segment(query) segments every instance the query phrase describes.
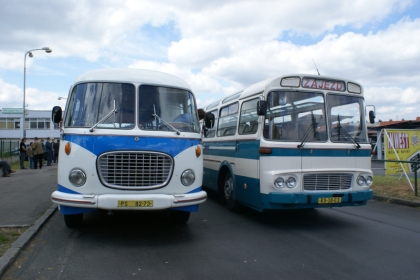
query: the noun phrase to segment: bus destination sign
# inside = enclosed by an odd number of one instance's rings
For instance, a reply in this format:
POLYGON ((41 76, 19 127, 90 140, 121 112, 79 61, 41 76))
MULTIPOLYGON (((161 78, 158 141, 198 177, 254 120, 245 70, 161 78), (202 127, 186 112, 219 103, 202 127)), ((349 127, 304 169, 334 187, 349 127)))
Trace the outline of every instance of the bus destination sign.
POLYGON ((345 86, 344 82, 340 81, 328 80, 317 79, 309 78, 303 78, 302 83, 302 87, 306 88, 317 89, 329 90, 338 91, 345 91, 345 86))

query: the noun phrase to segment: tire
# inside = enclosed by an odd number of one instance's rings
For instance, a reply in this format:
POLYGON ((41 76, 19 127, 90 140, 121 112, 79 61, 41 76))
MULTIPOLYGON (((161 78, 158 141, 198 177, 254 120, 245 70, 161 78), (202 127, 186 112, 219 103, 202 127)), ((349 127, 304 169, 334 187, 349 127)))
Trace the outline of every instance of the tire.
POLYGON ((64 215, 64 219, 65 223, 68 228, 76 228, 81 227, 81 226, 83 222, 83 213, 80 214, 64 215))
POLYGON ((232 177, 229 171, 227 173, 223 182, 223 192, 225 203, 228 209, 234 212, 238 212, 240 210, 240 206, 238 202, 235 199, 234 186, 232 177))
POLYGON ((188 222, 190 215, 191 212, 182 211, 178 211, 174 210, 175 211, 170 211, 170 214, 169 212, 171 222, 177 224, 185 224, 188 222))

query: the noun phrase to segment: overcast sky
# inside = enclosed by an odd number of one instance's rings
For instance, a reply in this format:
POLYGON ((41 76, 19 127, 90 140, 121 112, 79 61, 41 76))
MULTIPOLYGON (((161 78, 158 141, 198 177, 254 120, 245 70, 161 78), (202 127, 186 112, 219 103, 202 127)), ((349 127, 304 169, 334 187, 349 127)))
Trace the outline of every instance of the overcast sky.
POLYGON ((66 97, 71 84, 80 74, 93 69, 116 67, 142 68, 170 73, 183 79, 191 86, 201 107, 254 83, 276 75, 293 73, 316 74, 315 62, 321 74, 341 78, 350 79, 363 84, 367 104, 376 105, 377 120, 404 120, 420 118, 420 0, 266 0, 235 1, 227 0, 188 1, 184 0, 138 0, 100 1, 76 0, 12 1, 0 0, 0 108, 23 108, 23 84, 25 51, 49 46, 53 50, 50 54, 35 50, 32 58, 26 56, 26 101, 29 109, 50 109, 55 105, 65 106, 65 100, 58 101, 58 97, 66 97))

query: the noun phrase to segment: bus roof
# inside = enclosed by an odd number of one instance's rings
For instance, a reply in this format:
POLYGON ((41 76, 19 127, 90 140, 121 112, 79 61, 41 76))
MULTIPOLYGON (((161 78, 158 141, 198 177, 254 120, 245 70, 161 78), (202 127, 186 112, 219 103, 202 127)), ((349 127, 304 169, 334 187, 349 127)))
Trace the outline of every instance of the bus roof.
POLYGON ((75 80, 74 84, 86 82, 119 82, 136 83, 169 86, 186 89, 191 91, 190 86, 183 80, 175 76, 165 73, 156 71, 140 69, 130 68, 108 68, 106 69, 100 69, 87 72, 81 75, 75 80))
MULTIPOLYGON (((244 89, 240 93, 236 99, 242 99, 265 91, 266 87, 270 85, 271 83, 279 81, 283 78, 290 77, 301 77, 325 80, 333 80, 337 81, 350 82, 359 85, 361 88, 360 84, 353 81, 334 77, 317 75, 305 74, 287 74, 285 75, 278 75, 262 81, 252 84, 244 89)), ((223 101, 239 93, 237 92, 227 96, 222 99, 205 106, 206 111, 210 109, 217 108, 220 103, 228 103, 223 101)))

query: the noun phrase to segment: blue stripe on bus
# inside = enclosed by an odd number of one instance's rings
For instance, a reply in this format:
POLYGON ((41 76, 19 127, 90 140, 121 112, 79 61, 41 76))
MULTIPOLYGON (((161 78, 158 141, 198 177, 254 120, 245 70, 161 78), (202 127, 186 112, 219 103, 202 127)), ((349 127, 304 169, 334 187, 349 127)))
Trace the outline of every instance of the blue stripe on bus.
POLYGON ((204 149, 204 155, 220 156, 237 158, 252 159, 259 159, 260 156, 265 157, 278 156, 291 157, 370 157, 371 153, 370 149, 318 149, 320 148, 314 149, 282 148, 271 148, 272 152, 271 154, 259 154, 258 150, 260 146, 260 140, 254 140, 252 141, 238 141, 238 151, 236 151, 236 141, 226 142, 207 142, 203 143, 204 149))
POLYGON ((174 157, 186 149, 196 145, 200 144, 200 140, 198 139, 165 138, 161 137, 143 137, 139 136, 139 140, 135 141, 133 136, 111 136, 83 135, 65 134, 64 140, 77 144, 91 152, 97 156, 105 152, 112 151, 130 150, 153 151, 166 153, 174 157))

